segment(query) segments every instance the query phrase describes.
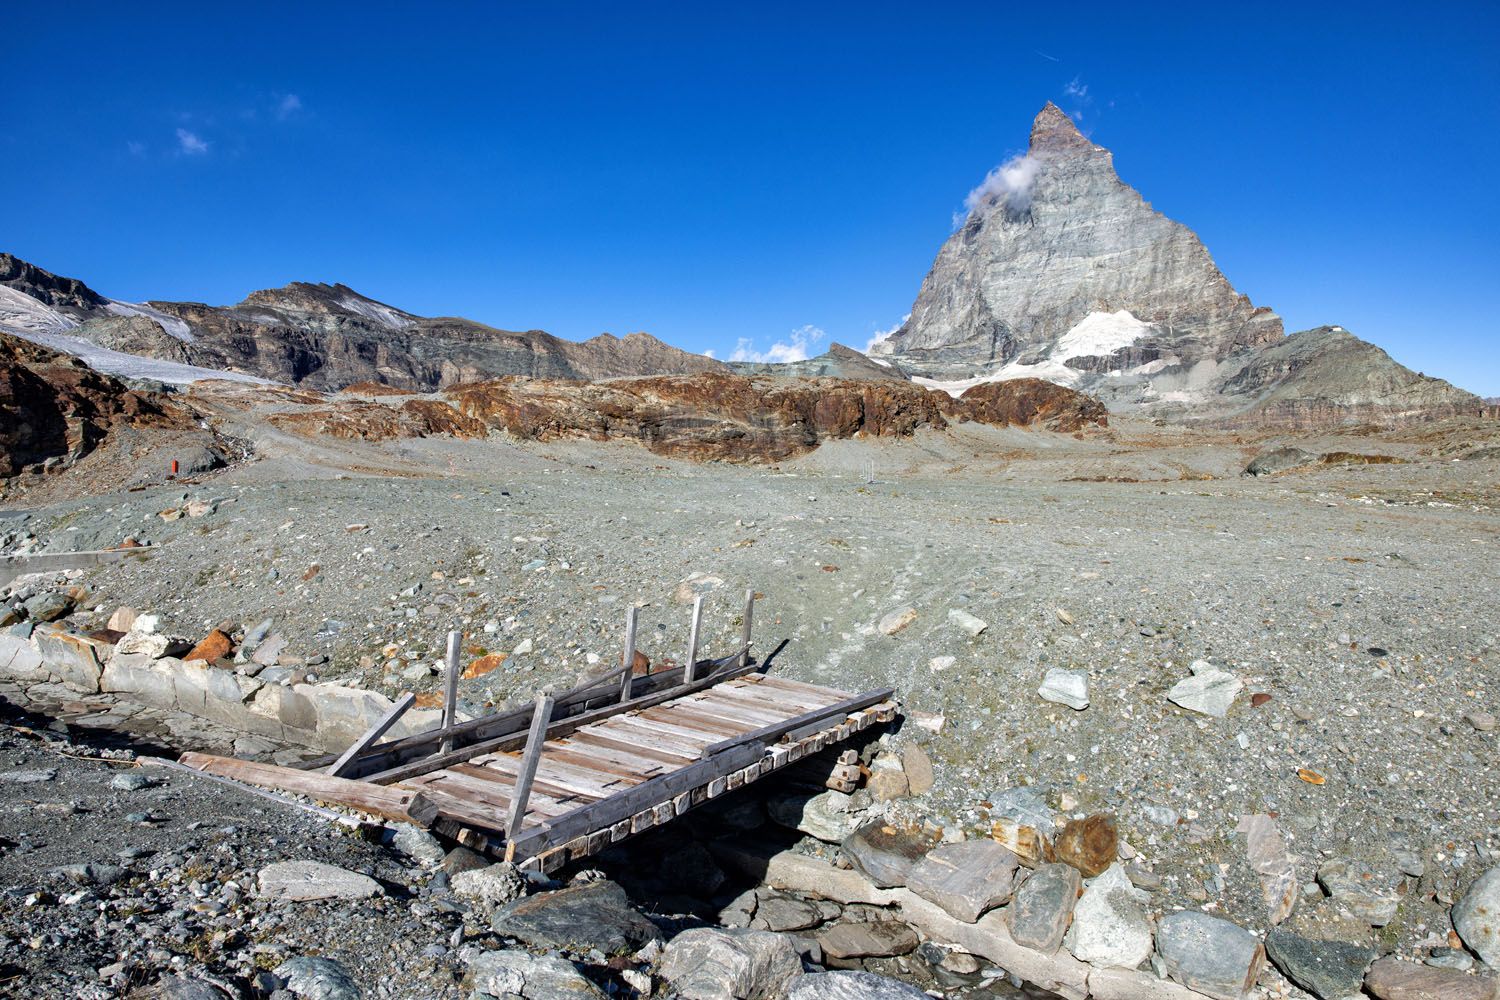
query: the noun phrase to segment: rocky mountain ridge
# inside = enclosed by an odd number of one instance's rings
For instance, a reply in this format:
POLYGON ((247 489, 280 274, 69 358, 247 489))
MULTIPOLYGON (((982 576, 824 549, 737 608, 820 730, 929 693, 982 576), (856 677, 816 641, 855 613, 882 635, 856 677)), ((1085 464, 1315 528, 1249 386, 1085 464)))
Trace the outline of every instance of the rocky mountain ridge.
POLYGON ((871 350, 872 356, 893 362, 932 386, 956 392, 982 382, 1037 376, 1099 396, 1115 412, 1136 412, 1176 420, 1301 426, 1370 419, 1386 421, 1479 412, 1483 401, 1443 381, 1414 373, 1340 327, 1322 327, 1285 338, 1280 317, 1235 291, 1194 232, 1156 211, 1117 175, 1110 152, 1086 139, 1062 110, 1048 102, 1033 122, 1028 153, 991 173, 964 224, 944 243, 904 326, 871 350))

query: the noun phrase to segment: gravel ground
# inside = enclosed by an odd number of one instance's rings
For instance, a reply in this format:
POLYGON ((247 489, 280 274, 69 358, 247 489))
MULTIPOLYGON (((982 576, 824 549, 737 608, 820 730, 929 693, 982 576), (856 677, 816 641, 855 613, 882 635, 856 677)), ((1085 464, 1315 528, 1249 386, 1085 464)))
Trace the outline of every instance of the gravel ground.
POLYGON ((1305 892, 1293 924, 1318 936, 1365 937, 1403 950, 1447 932, 1446 907, 1500 852, 1500 782, 1492 768, 1496 740, 1465 717, 1500 711, 1500 461, 1451 461, 1452 436, 1299 440, 1302 448, 1390 453, 1410 464, 1326 467, 1253 481, 1236 474, 1267 443, 1137 426, 1087 440, 969 428, 899 444, 839 443, 776 469, 682 465, 625 445, 524 446, 420 440, 301 456, 288 449, 184 489, 165 486, 38 508, 19 529, 54 551, 115 544, 130 534, 161 547, 155 558, 87 572, 98 624, 119 603, 163 614, 163 628, 195 639, 209 626, 273 619, 295 655, 332 657, 309 671, 386 691, 431 690, 445 630, 464 629, 470 654, 508 653, 500 669, 464 684, 467 707, 527 701, 541 685, 568 683, 618 652, 627 603, 641 603, 642 648, 656 661, 681 658, 688 614, 684 581, 706 573, 708 651, 732 646, 744 589, 758 590, 757 650, 788 642, 774 664, 785 675, 852 690, 892 684, 909 712, 943 716, 938 735, 910 725, 899 736, 924 741, 939 770, 935 790, 902 806, 975 831, 988 829, 985 797, 1015 784, 1035 784, 1065 813, 1115 812, 1124 837, 1160 879, 1152 908, 1208 907, 1253 930, 1266 926, 1258 882, 1233 831, 1241 815, 1269 812, 1291 838, 1305 892), (1310 883, 1324 861, 1357 856, 1394 869, 1416 867, 1422 871, 1384 931, 1354 925, 1310 883), (1165 696, 1200 658, 1244 683, 1225 719, 1186 712, 1165 696), (1077 712, 1036 695, 1049 667, 1085 672, 1090 707, 1077 712), (187 498, 218 501, 212 514, 166 522, 157 514, 187 498), (949 620, 956 609, 989 623, 977 637, 949 620), (905 607, 916 617, 891 636, 878 623, 905 607))

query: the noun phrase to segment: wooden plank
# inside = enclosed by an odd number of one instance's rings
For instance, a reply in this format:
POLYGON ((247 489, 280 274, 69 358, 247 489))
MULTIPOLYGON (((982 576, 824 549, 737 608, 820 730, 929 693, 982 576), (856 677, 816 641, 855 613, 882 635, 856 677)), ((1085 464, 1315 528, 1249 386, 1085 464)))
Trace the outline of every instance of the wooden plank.
POLYGON ((730 720, 694 710, 679 703, 673 703, 638 713, 637 718, 645 719, 699 732, 720 738, 730 737, 757 728, 757 724, 730 720))
POLYGON ((789 734, 797 733, 799 729, 818 726, 830 719, 829 726, 836 725, 838 720, 850 713, 884 701, 894 693, 892 689, 887 688, 868 692, 852 697, 833 705, 746 734, 705 748, 703 752, 705 758, 729 749, 741 743, 756 743, 763 744, 776 741, 789 734))
MULTIPOLYGON (((599 799, 605 798, 630 785, 637 784, 641 779, 629 780, 585 771, 562 764, 554 764, 550 758, 550 753, 545 749, 535 771, 534 780, 569 790, 573 793, 599 799)), ((525 762, 507 754, 492 758, 479 758, 471 765, 459 766, 478 766, 483 769, 516 775, 518 779, 525 762)))
POLYGON ((754 726, 770 724, 776 721, 801 714, 808 709, 783 707, 767 707, 763 704, 727 698, 712 698, 704 696, 696 696, 693 700, 670 703, 668 707, 689 706, 695 710, 727 718, 734 722, 746 721, 754 726))
POLYGON ((349 768, 351 762, 379 740, 415 702, 415 693, 407 692, 373 725, 346 750, 327 770, 327 774, 332 777, 341 777, 349 768))
POLYGON ((674 765, 649 757, 581 742, 571 737, 557 742, 557 746, 564 752, 579 759, 580 766, 611 767, 623 769, 630 774, 646 778, 669 769, 674 765), (584 766, 583 761, 593 762, 584 766))
POLYGON ((754 684, 764 684, 768 686, 794 692, 799 692, 819 698, 831 700, 837 700, 847 697, 848 693, 840 690, 767 674, 755 675, 754 684))
POLYGON ((734 683, 717 686, 709 692, 723 699, 760 705, 777 706, 791 710, 794 714, 822 707, 841 699, 821 698, 810 695, 788 691, 767 685, 754 684, 744 685, 734 683))
POLYGON ((623 703, 629 700, 631 696, 637 633, 638 609, 633 603, 627 612, 625 645, 622 656, 622 677, 620 682, 619 701, 623 703))
MULTIPOLYGON (((501 802, 501 815, 508 811, 515 784, 514 776, 469 765, 457 765, 431 776, 434 780, 452 781, 455 785, 473 789, 476 793, 501 802)), ((544 783, 534 783, 527 811, 549 816, 569 811, 593 797, 583 797, 572 791, 544 783)))
POLYGON ((656 761, 666 766, 675 767, 691 763, 699 758, 696 751, 674 751, 659 747, 650 747, 628 740, 612 737, 605 732, 578 731, 567 738, 568 742, 575 745, 581 744, 591 748, 596 747, 613 752, 624 753, 656 761))
MULTIPOLYGON (((639 696, 639 684, 636 689, 637 695, 631 702, 608 705, 554 722, 548 729, 548 739, 554 739, 634 709, 653 706, 733 678, 754 667, 731 667, 703 678, 690 689, 675 688, 639 696)), ((382 784, 402 780, 487 753, 515 750, 524 746, 524 739, 515 733, 488 740, 474 742, 449 754, 428 757, 375 772, 361 769, 367 780, 382 784)), ((460 729, 470 723, 461 723, 460 729)))
POLYGON ((350 807, 382 817, 427 828, 438 814, 438 808, 417 789, 401 785, 381 786, 273 765, 206 754, 189 752, 181 755, 179 762, 196 770, 266 788, 274 788, 305 795, 318 801, 350 807))
POLYGON ((748 651, 752 641, 752 621, 755 599, 755 590, 747 589, 745 597, 745 602, 742 619, 742 639, 739 665, 744 666, 748 659, 748 651))
POLYGON ((658 739, 688 747, 703 747, 717 742, 712 736, 698 731, 672 725, 632 714, 632 715, 609 720, 608 728, 613 731, 634 731, 648 736, 654 734, 658 739))
POLYGON ((644 774, 641 768, 632 767, 589 754, 578 752, 565 743, 548 745, 546 752, 546 763, 550 765, 564 764, 589 774, 601 782, 610 779, 628 779, 630 784, 636 783, 661 770, 661 765, 651 762, 644 774))
MULTIPOLYGON (((659 747, 669 752, 676 753, 688 752, 695 756, 701 753, 702 746, 715 741, 696 738, 699 734, 691 734, 685 737, 664 732, 658 724, 650 724, 648 720, 639 720, 631 716, 613 718, 605 725, 601 725, 598 730, 608 737, 629 742, 639 742, 646 747, 659 747)), ((588 732, 596 731, 591 727, 588 732)))
MULTIPOLYGON (((543 749, 553 706, 553 699, 545 694, 537 697, 533 718, 527 740, 505 829, 507 839, 512 841, 521 828, 526 811, 526 807, 543 749)), ((507 861, 513 852, 507 847, 507 861)))

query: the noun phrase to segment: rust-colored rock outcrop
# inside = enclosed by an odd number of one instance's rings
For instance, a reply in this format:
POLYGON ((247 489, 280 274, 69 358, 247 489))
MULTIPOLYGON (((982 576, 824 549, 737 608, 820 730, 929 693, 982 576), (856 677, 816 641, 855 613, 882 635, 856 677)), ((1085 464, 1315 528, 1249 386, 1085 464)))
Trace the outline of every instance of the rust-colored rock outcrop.
POLYGON ((1107 426, 1109 412, 1098 399, 1054 383, 1033 377, 977 385, 968 389, 944 411, 963 421, 975 421, 997 426, 1043 426, 1051 430, 1070 433, 1091 425, 1107 426))

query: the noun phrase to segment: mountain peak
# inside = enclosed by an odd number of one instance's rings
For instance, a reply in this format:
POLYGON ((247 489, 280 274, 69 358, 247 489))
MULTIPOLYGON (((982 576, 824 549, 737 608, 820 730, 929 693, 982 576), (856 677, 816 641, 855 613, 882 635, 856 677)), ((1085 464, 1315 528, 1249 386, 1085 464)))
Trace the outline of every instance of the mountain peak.
POLYGON ((1074 121, 1053 102, 1048 101, 1034 119, 1030 135, 1030 150, 1031 154, 1050 153, 1090 152, 1096 147, 1079 132, 1074 121))

